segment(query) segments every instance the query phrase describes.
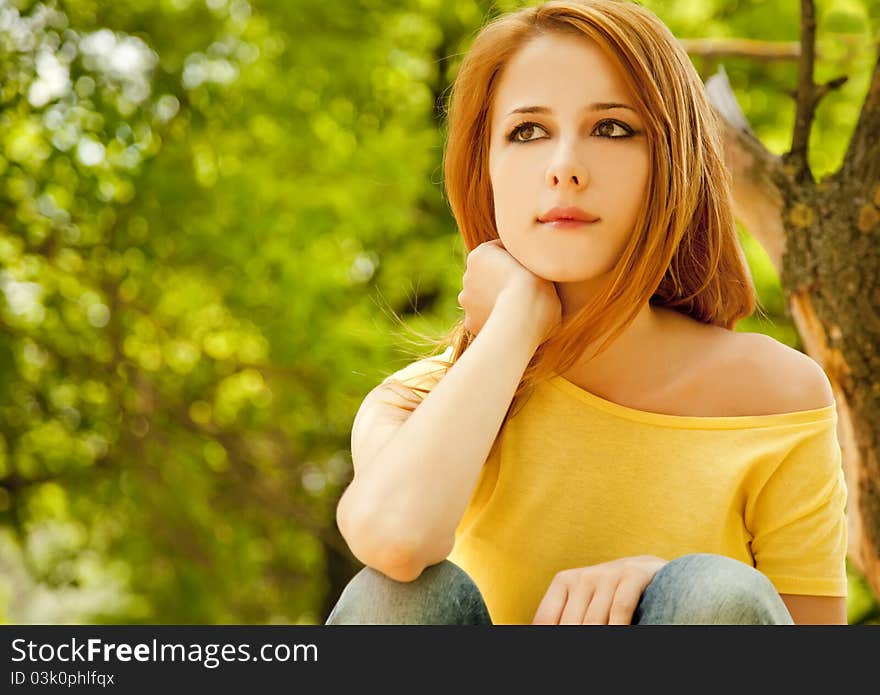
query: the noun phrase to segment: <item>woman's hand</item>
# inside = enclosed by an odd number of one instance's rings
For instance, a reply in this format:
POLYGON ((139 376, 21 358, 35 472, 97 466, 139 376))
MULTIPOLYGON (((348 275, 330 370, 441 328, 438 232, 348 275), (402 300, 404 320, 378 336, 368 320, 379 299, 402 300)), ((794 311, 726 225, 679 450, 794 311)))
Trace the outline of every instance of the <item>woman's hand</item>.
POLYGON ((476 336, 482 328, 503 292, 513 292, 517 293, 516 306, 521 308, 535 324, 537 335, 542 336, 542 342, 561 321, 561 304, 554 284, 534 274, 514 258, 505 248, 499 238, 478 245, 468 254, 463 279, 463 288, 458 297, 459 303, 465 311, 464 327, 476 336))
POLYGON ((629 624, 643 592, 656 573, 667 561, 655 556, 644 556, 627 557, 588 567, 563 570, 556 574, 540 604, 532 624, 575 624, 624 625, 629 624))

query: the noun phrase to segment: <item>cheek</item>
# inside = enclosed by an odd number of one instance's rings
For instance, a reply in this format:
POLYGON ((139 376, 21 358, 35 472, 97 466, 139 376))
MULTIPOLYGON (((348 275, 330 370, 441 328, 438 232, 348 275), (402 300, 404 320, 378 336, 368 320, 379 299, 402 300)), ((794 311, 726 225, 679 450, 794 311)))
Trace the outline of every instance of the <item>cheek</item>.
POLYGON ((633 181, 633 189, 631 194, 630 223, 634 223, 648 195, 648 186, 649 178, 647 168, 641 172, 637 179, 633 181))
POLYGON ((515 220, 522 218, 524 211, 531 211, 531 203, 534 196, 529 191, 529 187, 521 175, 517 176, 513 168, 501 166, 491 174, 493 198, 496 219, 499 225, 503 222, 511 223, 515 220))
POLYGON ((606 177, 602 186, 602 198, 607 212, 613 214, 623 222, 630 223, 634 221, 647 194, 649 175, 647 163, 641 156, 620 160, 614 168, 613 176, 606 177))

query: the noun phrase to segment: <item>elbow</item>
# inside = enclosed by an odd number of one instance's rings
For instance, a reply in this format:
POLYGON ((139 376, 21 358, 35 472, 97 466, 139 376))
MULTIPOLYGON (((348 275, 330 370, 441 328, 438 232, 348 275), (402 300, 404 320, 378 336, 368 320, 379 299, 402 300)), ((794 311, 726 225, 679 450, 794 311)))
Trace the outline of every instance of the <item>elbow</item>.
POLYGON ((427 565, 419 559, 413 549, 405 546, 389 546, 385 551, 384 556, 380 558, 374 563, 369 565, 386 576, 396 581, 404 583, 412 582, 419 578, 427 565))
POLYGON ((403 533, 401 529, 412 528, 412 525, 397 522, 389 524, 386 514, 380 523, 354 514, 344 506, 345 494, 337 507, 337 525, 351 552, 360 562, 399 582, 414 582, 428 566, 441 562, 451 551, 454 543, 430 543, 421 538, 416 539, 410 534, 403 533))
POLYGON ((373 567, 387 576, 399 582, 412 582, 419 578, 425 569, 446 559, 454 547, 454 536, 451 542, 440 542, 428 543, 424 542, 410 543, 399 541, 396 546, 390 543, 381 562, 373 567))

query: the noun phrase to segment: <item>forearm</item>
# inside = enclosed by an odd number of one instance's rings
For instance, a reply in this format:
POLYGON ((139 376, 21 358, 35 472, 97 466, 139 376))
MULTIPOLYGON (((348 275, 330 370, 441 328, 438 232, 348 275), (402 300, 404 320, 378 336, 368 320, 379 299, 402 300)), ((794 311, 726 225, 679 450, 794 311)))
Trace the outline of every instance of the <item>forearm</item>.
POLYGON ((502 296, 480 332, 465 352, 401 426, 399 430, 361 475, 357 475, 346 492, 346 503, 361 511, 356 534, 369 536, 378 556, 381 548, 392 549, 397 564, 411 554, 415 565, 423 567, 441 561, 452 548, 455 530, 463 514, 517 387, 540 341, 531 330, 525 296, 513 292, 502 296))

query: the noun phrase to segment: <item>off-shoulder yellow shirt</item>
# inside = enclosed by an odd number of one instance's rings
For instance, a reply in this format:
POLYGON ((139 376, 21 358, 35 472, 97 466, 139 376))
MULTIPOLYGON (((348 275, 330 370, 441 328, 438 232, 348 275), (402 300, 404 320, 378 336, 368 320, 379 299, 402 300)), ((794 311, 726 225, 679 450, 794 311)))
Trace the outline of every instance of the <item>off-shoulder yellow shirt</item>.
MULTIPOLYGON (((529 624, 554 576, 560 570, 593 565, 618 558, 646 554, 670 560, 692 552, 719 553, 742 561, 764 572, 780 593, 846 596, 846 489, 836 428, 836 406, 779 414, 748 416, 680 416, 641 411, 603 399, 558 375, 537 386, 521 410, 507 421, 485 465, 456 531, 455 545, 448 559, 462 567, 477 582, 494 624, 529 624)), ((411 365, 389 377, 417 384, 424 367, 411 365)))

